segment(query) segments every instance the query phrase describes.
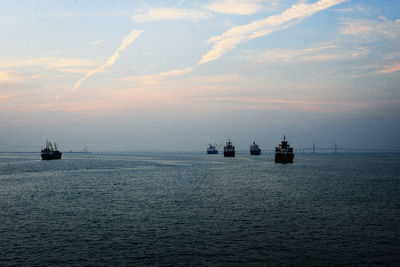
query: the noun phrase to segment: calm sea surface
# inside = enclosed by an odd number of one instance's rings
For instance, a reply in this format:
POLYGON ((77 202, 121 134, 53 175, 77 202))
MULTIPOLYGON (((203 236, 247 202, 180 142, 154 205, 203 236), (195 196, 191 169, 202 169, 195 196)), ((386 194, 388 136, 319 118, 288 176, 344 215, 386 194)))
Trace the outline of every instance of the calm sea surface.
POLYGON ((125 265, 239 265, 243 266, 252 265, 400 265, 400 155, 297 154, 294 164, 285 165, 273 164, 273 155, 252 156, 240 155, 235 158, 224 158, 220 155, 144 156, 64 154, 61 161, 42 161, 39 154, 0 154, 0 265, 78 265, 112 266, 125 265))

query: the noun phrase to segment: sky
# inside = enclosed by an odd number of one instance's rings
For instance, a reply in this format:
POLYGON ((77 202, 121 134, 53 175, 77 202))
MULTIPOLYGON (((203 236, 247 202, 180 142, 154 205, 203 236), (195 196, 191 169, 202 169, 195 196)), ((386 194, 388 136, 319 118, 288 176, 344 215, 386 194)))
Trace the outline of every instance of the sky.
POLYGON ((254 140, 263 149, 273 149, 285 134, 294 148, 333 147, 335 143, 341 148, 369 148, 400 149, 400 0, 212 0, 200 1, 170 0, 159 1, 95 0, 82 1, 26 0, 0 0, 0 151, 39 151, 45 140, 55 141, 62 151, 80 151, 86 146, 92 151, 203 151, 210 142, 222 145, 229 137, 238 149, 245 150, 254 140))

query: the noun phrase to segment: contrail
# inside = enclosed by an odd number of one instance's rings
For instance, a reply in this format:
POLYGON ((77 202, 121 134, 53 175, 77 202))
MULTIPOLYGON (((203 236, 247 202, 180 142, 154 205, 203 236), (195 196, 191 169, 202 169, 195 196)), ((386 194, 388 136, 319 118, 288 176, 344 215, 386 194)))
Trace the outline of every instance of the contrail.
POLYGON ((295 5, 278 15, 270 16, 264 19, 258 20, 245 25, 233 27, 221 35, 212 37, 207 41, 214 44, 213 48, 206 53, 198 63, 197 66, 220 58, 230 50, 234 49, 238 44, 249 41, 253 39, 267 35, 271 33, 288 27, 300 21, 304 18, 312 15, 320 11, 348 0, 321 0, 312 4, 307 4, 303 3, 295 5))
POLYGON ((84 81, 93 75, 104 70, 106 68, 114 64, 118 57, 119 57, 119 53, 125 49, 130 44, 142 33, 142 30, 134 30, 128 34, 124 39, 122 43, 118 49, 115 52, 108 60, 108 61, 96 69, 92 70, 84 75, 80 80, 76 82, 74 86, 70 91, 62 93, 62 94, 56 97, 56 101, 58 101, 60 97, 64 95, 66 93, 70 93, 74 92, 79 89, 83 81, 84 81))
MULTIPOLYGON (((238 44, 246 42, 256 38, 264 36, 289 27, 300 22, 303 18, 311 16, 316 13, 323 10, 346 1, 348 0, 321 0, 312 4, 305 4, 303 3, 292 6, 278 15, 274 15, 263 19, 254 21, 248 24, 233 27, 221 35, 212 37, 208 41, 208 43, 214 43, 213 48, 207 52, 195 66, 183 69, 173 70, 166 72, 150 75, 143 77, 153 80, 158 80, 165 77, 178 76, 191 72, 196 66, 219 59, 230 50, 234 49, 238 44)), ((141 79, 141 77, 128 77, 123 79, 129 81, 129 80, 136 81, 141 79)))
POLYGON ((321 0, 312 4, 307 4, 303 3, 291 6, 291 7, 279 14, 267 17, 263 19, 254 21, 248 24, 233 27, 221 35, 212 37, 208 41, 208 43, 214 43, 214 45, 201 59, 195 66, 180 70, 175 70, 150 76, 152 79, 157 78, 161 78, 171 76, 177 76, 185 74, 192 71, 194 67, 220 58, 229 51, 235 48, 239 44, 258 38, 289 27, 300 22, 304 18, 311 16, 318 12, 348 0, 321 0))

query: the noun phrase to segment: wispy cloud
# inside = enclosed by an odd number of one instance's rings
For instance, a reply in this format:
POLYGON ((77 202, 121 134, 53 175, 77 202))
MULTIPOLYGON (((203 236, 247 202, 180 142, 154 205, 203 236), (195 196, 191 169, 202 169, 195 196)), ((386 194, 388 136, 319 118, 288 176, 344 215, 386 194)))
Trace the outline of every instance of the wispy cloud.
MULTIPOLYGON (((77 90, 78 90, 82 83, 84 81, 95 74, 104 70, 104 69, 113 65, 118 58, 121 51, 122 51, 138 37, 143 32, 140 30, 134 30, 128 34, 124 39, 121 45, 120 46, 116 51, 108 60, 108 61, 96 69, 92 70, 89 72, 83 77, 78 81, 75 84, 72 90, 69 91, 69 93, 73 92, 77 90)), ((58 102, 59 98, 64 94, 57 96, 56 99, 58 102)))
POLYGON ((54 77, 54 72, 58 72, 69 76, 72 74, 85 74, 99 63, 94 60, 85 59, 79 58, 64 58, 44 57, 42 58, 20 59, 7 59, 3 60, 0 67, 8 71, 8 75, 7 76, 4 71, 0 80, 6 80, 6 75, 8 82, 15 81, 22 81, 39 78, 45 78, 50 76, 54 77), (34 73, 37 75, 23 75, 20 73, 34 73))
POLYGON ((151 8, 147 9, 143 9, 136 12, 139 12, 131 18, 136 22, 142 23, 155 21, 166 20, 185 20, 192 21, 196 22, 200 20, 209 18, 212 15, 206 12, 197 10, 180 8, 151 8))
POLYGON ((41 58, 22 59, 13 59, 3 60, 1 66, 2 68, 6 68, 11 69, 9 68, 34 67, 42 67, 48 69, 53 69, 62 71, 63 68, 68 67, 89 67, 94 66, 96 62, 92 60, 85 59, 79 58, 62 58, 46 57, 41 58))
POLYGON ((395 63, 385 67, 382 69, 376 72, 382 74, 387 74, 396 72, 400 71, 400 62, 397 62, 395 63))
MULTIPOLYGON (((301 4, 293 6, 279 15, 269 17, 265 19, 256 21, 246 25, 233 27, 222 35, 213 37, 208 40, 209 43, 215 43, 214 47, 209 52, 204 55, 197 65, 200 65, 210 61, 216 60, 230 50, 235 48, 237 44, 257 38, 290 26, 293 20, 310 16, 319 11, 340 3, 347 0, 321 0, 313 4, 301 4)), ((123 79, 126 81, 140 81, 143 83, 151 84, 157 82, 164 77, 172 76, 168 74, 174 74, 174 76, 190 72, 192 69, 191 67, 184 70, 174 70, 169 72, 137 77, 128 77, 123 79)))
POLYGON ((188 73, 191 71, 192 71, 192 67, 187 67, 189 68, 182 69, 172 70, 167 72, 163 72, 159 74, 159 76, 164 77, 178 76, 181 75, 188 73))
POLYGON ((104 40, 97 40, 92 42, 89 44, 95 45, 100 44, 104 42, 104 40))
POLYGON ((336 9, 336 11, 344 13, 361 12, 363 12, 367 10, 368 10, 368 6, 367 8, 364 4, 357 4, 351 7, 339 9, 336 9))
POLYGON ((342 24, 341 31, 342 34, 356 36, 365 40, 373 41, 378 40, 382 38, 394 39, 395 38, 400 38, 400 19, 392 21, 384 17, 380 17, 380 20, 356 19, 349 19, 345 20, 342 24))
POLYGON ((7 81, 5 82, 13 81, 17 78, 14 77, 16 76, 8 72, 0 72, 0 81, 7 81))
POLYGON ((298 23, 302 19, 312 15, 320 11, 341 3, 347 0, 321 0, 312 4, 307 4, 303 3, 295 5, 278 15, 271 16, 261 20, 254 21, 248 24, 234 27, 221 35, 213 37, 208 40, 209 43, 214 43, 213 48, 204 55, 198 64, 203 64, 218 59, 241 43, 245 42, 267 35, 284 28, 288 27, 294 23, 298 23))
POLYGON ((337 60, 344 60, 365 57, 370 53, 369 49, 365 47, 347 48, 341 47, 336 44, 324 44, 320 45, 314 45, 310 47, 302 49, 273 49, 265 51, 249 51, 245 53, 244 58, 249 61, 254 62, 288 62, 292 63, 299 62, 315 62, 337 60))
POLYGON ((264 7, 262 3, 266 1, 260 0, 218 0, 212 2, 205 6, 208 9, 214 12, 220 13, 231 14, 246 15, 250 15, 261 11, 265 8, 264 7))
POLYGON ((125 77, 121 80, 125 81, 130 82, 137 82, 143 85, 148 85, 159 84, 163 78, 170 77, 178 76, 191 72, 193 68, 191 67, 187 67, 189 68, 182 69, 178 69, 154 74, 139 76, 127 77, 125 77))
POLYGON ((0 82, 7 82, 16 83, 23 82, 27 80, 39 79, 39 76, 33 75, 25 75, 17 74, 6 71, 7 72, 0 72, 0 82))
MULTIPOLYGON (((321 0, 313 4, 299 4, 293 6, 279 15, 267 17, 266 19, 254 21, 251 23, 246 25, 233 27, 222 35, 213 37, 208 40, 209 43, 215 43, 214 47, 204 55, 200 61, 195 65, 199 65, 218 59, 228 51, 235 48, 236 45, 271 33, 290 26, 295 21, 312 15, 317 12, 346 1, 347 0, 321 0)), ((124 81, 137 82, 144 84, 158 84, 164 77, 177 76, 188 73, 193 70, 193 67, 189 67, 185 69, 175 70, 167 72, 142 76, 130 77, 123 78, 124 81)), ((161 16, 158 18, 167 17, 159 15, 161 16)))
POLYGON ((73 67, 69 68, 63 68, 58 70, 64 74, 85 74, 92 70, 92 68, 82 68, 76 67, 73 67))

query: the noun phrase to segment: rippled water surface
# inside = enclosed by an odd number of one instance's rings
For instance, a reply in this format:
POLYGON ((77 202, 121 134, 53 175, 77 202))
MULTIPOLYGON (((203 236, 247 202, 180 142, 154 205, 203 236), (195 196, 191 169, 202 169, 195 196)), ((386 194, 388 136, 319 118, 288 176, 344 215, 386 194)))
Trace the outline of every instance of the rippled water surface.
POLYGON ((0 154, 0 265, 114 265, 329 265, 400 265, 400 155, 379 155, 311 154, 296 155, 294 164, 285 165, 273 164, 273 155, 252 156, 240 155, 235 158, 224 158, 220 155, 144 156, 64 154, 61 161, 40 161, 40 154, 0 154))

